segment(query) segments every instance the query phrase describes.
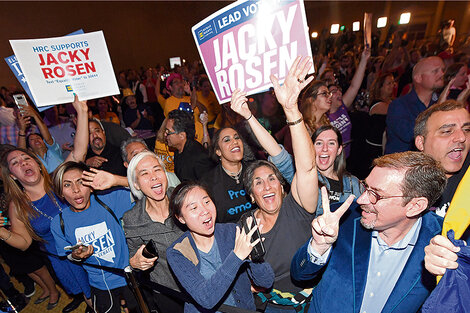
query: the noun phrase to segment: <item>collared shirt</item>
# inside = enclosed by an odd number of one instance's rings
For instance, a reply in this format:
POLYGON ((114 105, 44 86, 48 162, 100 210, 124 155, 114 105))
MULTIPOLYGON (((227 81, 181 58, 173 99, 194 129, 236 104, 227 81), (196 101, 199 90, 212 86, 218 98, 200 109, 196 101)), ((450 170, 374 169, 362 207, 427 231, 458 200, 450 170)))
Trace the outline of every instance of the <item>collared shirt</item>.
POLYGON ((394 288, 413 250, 418 238, 422 223, 422 218, 420 217, 408 232, 403 239, 389 247, 380 237, 377 231, 372 231, 372 240, 366 284, 361 307, 360 313, 376 313, 381 312, 394 288))
POLYGON ((387 127, 387 141, 385 150, 385 154, 414 150, 414 127, 417 116, 427 108, 437 101, 437 95, 434 93, 429 104, 424 104, 419 98, 414 88, 410 93, 394 100, 390 105, 388 109, 386 121, 387 127))
MULTIPOLYGON (((0 144, 9 144, 14 146, 18 146, 18 137, 19 129, 16 123, 12 125, 1 125, 0 128, 0 144)), ((36 125, 32 125, 27 129, 26 133, 26 137, 27 136, 32 133, 38 133, 38 129, 37 129, 36 125)))

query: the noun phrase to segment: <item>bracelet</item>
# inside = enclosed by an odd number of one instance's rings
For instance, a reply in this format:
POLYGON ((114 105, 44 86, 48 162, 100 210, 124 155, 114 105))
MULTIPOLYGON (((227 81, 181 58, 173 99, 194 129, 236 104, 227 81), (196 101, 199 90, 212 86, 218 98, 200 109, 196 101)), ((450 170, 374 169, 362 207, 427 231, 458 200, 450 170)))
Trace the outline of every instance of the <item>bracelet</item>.
POLYGON ((26 134, 22 134, 18 133, 18 136, 25 137, 26 137, 26 134))
POLYGON ((250 117, 245 119, 246 121, 250 120, 253 116, 253 114, 251 114, 250 117))
POLYGON ((291 122, 291 121, 286 120, 286 124, 289 126, 297 125, 298 124, 302 122, 303 121, 303 117, 301 116, 299 119, 291 122))
POLYGON ((5 241, 9 240, 11 237, 12 236, 12 232, 8 230, 9 234, 10 235, 6 238, 4 238, 0 237, 0 240, 5 241))

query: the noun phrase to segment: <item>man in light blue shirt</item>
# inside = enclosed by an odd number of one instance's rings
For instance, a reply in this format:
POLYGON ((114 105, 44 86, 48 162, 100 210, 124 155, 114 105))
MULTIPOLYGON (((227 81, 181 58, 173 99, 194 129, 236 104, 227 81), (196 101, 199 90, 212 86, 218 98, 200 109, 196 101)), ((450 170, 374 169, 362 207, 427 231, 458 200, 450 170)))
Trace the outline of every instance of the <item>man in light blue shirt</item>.
POLYGON ((373 169, 368 177, 362 182, 365 192, 357 199, 357 203, 348 209, 351 199, 334 212, 330 211, 326 190, 322 190, 324 213, 312 222, 312 237, 294 256, 291 267, 291 275, 298 280, 309 280, 316 276, 320 270, 324 270, 322 278, 314 290, 309 312, 358 312, 362 313, 387 312, 417 312, 435 285, 435 279, 423 268, 424 248, 432 237, 441 231, 442 219, 435 214, 427 211, 428 207, 442 194, 446 181, 446 175, 438 163, 429 156, 419 152, 403 152, 384 156, 375 160, 373 169))

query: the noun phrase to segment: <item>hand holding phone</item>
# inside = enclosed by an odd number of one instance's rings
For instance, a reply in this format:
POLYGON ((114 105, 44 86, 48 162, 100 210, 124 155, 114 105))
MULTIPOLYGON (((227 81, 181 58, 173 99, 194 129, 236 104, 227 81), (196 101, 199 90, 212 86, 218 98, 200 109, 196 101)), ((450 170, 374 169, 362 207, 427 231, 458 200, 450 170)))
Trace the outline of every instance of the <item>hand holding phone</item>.
POLYGON ((64 250, 67 251, 73 251, 77 249, 82 246, 87 246, 84 243, 80 242, 78 242, 78 243, 72 246, 68 246, 64 247, 64 250))
POLYGON ((153 239, 150 239, 144 248, 142 252, 142 255, 146 258, 154 258, 159 256, 158 251, 158 250, 153 239))
POLYGON ((23 114, 24 116, 24 107, 28 106, 28 103, 25 96, 22 94, 16 94, 12 96, 14 97, 13 98, 15 102, 15 103, 19 110, 22 116, 23 114))
MULTIPOLYGON (((258 226, 251 238, 252 243, 259 239, 259 241, 253 248, 250 254, 250 257, 253 262, 262 262, 266 251, 261 236, 258 226)), ((246 233, 250 232, 253 228, 253 227, 258 225, 255 217, 252 211, 243 215, 240 222, 245 232, 246 233)))

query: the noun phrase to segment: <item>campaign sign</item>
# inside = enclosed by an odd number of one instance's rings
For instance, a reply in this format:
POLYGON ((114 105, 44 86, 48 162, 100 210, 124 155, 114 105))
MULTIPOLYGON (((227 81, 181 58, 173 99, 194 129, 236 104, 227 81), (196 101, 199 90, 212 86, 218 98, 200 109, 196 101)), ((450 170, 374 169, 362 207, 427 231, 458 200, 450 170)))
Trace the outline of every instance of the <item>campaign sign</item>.
POLYGON ((209 77, 219 102, 223 103, 229 101, 233 91, 238 88, 244 90, 249 94, 258 93, 267 90, 271 86, 270 75, 274 74, 283 82, 291 65, 297 56, 312 56, 311 51, 304 5, 303 0, 264 0, 254 1, 240 0, 220 10, 192 27, 192 32, 204 65, 209 77))
POLYGON ((104 37, 103 32, 99 31, 91 33, 52 38, 25 40, 10 40, 11 45, 30 88, 33 97, 38 107, 72 102, 74 92, 78 95, 80 100, 86 100, 106 96, 118 94, 119 91, 104 37))
MULTIPOLYGON (((5 62, 6 62, 17 79, 20 83, 23 88, 35 105, 36 103, 31 93, 29 86, 25 77, 23 73, 15 55, 13 55, 8 57, 4 58, 5 62)), ((78 30, 67 35, 83 34, 85 32, 81 29, 78 30)), ((41 107, 38 111, 43 111, 51 107, 41 107)))

